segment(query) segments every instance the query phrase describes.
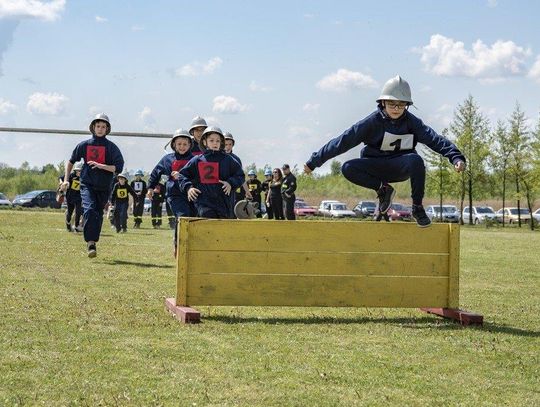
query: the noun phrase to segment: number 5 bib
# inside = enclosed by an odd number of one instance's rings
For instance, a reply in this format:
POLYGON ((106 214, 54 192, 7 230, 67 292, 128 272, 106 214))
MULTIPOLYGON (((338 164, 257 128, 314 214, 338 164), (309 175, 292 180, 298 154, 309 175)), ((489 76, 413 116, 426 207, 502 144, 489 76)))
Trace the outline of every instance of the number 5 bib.
POLYGON ((219 162, 213 162, 199 161, 198 164, 199 177, 202 184, 219 184, 219 162))

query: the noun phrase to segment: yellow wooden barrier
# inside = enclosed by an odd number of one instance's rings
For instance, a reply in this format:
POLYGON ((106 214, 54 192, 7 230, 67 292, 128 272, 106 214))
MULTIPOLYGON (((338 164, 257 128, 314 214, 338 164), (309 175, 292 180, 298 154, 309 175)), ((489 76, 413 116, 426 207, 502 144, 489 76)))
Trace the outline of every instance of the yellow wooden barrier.
POLYGON ((429 308, 429 312, 454 310, 461 313, 459 319, 463 321, 463 311, 457 310, 459 303, 459 225, 435 224, 428 228, 418 228, 415 224, 370 222, 223 220, 181 218, 179 225, 176 298, 166 300, 167 308, 185 322, 198 322, 200 313, 189 307, 194 305, 221 306, 306 306, 329 307, 402 307, 429 308))

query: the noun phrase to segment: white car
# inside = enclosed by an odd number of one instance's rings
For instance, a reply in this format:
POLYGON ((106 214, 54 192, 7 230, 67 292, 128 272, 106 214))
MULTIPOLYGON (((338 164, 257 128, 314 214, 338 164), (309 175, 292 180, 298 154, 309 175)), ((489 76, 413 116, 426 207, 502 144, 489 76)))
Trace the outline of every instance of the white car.
POLYGON ((329 216, 330 206, 333 203, 339 203, 339 201, 335 200, 322 200, 317 210, 318 215, 323 216, 329 216))
POLYGON ((533 218, 537 221, 540 222, 540 208, 537 209, 537 210, 532 213, 533 218))
POLYGON ((12 204, 8 199, 3 193, 0 193, 0 207, 11 207, 12 205, 12 204))
POLYGON ((503 221, 503 212, 504 214, 504 222, 506 223, 513 224, 518 223, 520 219, 522 223, 529 223, 531 218, 530 211, 526 208, 520 208, 520 210, 514 207, 510 208, 503 208, 499 209, 496 213, 497 220, 502 223, 503 221))
POLYGON ((456 223, 459 222, 459 213, 456 206, 452 205, 442 205, 442 220, 441 217, 441 205, 428 205, 425 209, 427 216, 432 220, 446 222, 452 222, 456 223))
MULTIPOLYGON (((356 217, 356 213, 348 209, 345 203, 334 201, 335 202, 330 202, 325 205, 324 209, 323 216, 328 216, 332 218, 356 217)), ((319 211, 320 213, 320 208, 319 211)))
MULTIPOLYGON (((474 224, 486 223, 486 220, 491 221, 496 221, 496 214, 492 207, 485 206, 472 206, 472 220, 474 224)), ((469 206, 465 206, 463 210, 462 217, 464 223, 468 223, 470 214, 469 211, 469 206)))

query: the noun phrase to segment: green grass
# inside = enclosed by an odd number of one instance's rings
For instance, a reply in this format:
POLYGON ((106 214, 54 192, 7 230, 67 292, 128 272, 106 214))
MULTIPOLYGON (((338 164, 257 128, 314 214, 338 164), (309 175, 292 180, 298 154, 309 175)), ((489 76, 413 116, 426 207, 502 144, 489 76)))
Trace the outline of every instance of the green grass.
POLYGON ((325 406, 358 405, 539 405, 539 313, 540 233, 513 229, 462 228, 461 241, 461 307, 484 314, 484 328, 466 328, 414 310, 365 309, 201 307, 203 324, 183 326, 164 311, 164 298, 175 295, 175 272, 170 231, 148 229, 148 217, 142 229, 118 235, 105 226, 96 259, 86 259, 82 236, 65 232, 61 213, 0 210, 0 405, 160 405, 325 406))

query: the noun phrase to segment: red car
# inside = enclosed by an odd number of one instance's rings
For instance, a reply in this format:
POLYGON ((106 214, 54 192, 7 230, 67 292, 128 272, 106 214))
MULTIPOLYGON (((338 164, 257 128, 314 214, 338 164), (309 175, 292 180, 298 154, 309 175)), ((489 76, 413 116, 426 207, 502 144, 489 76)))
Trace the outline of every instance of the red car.
POLYGON ((294 212, 296 216, 313 216, 317 213, 316 209, 306 204, 304 201, 300 200, 296 200, 294 206, 294 212))
POLYGON ((407 221, 411 221, 412 219, 412 212, 409 206, 407 206, 403 204, 397 203, 393 203, 390 207, 387 213, 392 221, 400 220, 407 221))

